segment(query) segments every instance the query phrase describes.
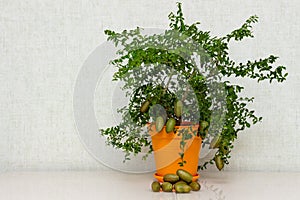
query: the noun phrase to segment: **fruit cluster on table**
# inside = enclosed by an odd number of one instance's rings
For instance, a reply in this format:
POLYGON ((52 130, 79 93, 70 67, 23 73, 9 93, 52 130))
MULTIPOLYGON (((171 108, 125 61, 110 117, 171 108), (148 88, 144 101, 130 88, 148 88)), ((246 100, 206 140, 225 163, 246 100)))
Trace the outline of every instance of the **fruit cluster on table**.
POLYGON ((201 185, 196 181, 191 181, 193 180, 193 176, 188 172, 187 171, 182 169, 178 169, 175 174, 168 174, 164 175, 162 184, 161 182, 155 181, 151 184, 152 191, 155 192, 161 192, 159 191, 167 192, 171 192, 175 191, 177 193, 188 193, 191 191, 198 191, 201 189, 201 185))

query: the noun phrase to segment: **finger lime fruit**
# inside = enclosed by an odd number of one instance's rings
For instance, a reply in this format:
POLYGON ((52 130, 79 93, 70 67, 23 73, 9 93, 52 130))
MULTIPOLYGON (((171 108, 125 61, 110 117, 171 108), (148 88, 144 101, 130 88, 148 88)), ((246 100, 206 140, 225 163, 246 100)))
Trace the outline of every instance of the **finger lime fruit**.
POLYGON ((157 117, 156 121, 155 125, 156 123, 156 131, 159 132, 161 131, 164 126, 164 124, 165 122, 163 117, 162 116, 158 116, 160 117, 157 117))
POLYGON ((172 118, 168 119, 168 120, 166 124, 166 132, 168 133, 174 131, 175 126, 176 122, 177 121, 173 118, 172 118))
POLYGON ((214 137, 210 144, 210 147, 208 148, 213 149, 217 148, 220 146, 221 138, 221 137, 222 136, 218 135, 214 137))
POLYGON ((177 182, 173 185, 175 190, 175 186, 178 184, 186 184, 187 186, 187 183, 185 181, 181 180, 177 182))
POLYGON ((151 187, 153 192, 159 192, 161 187, 159 182, 155 181, 153 183, 152 181, 151 187))
POLYGON ((163 179, 165 182, 176 183, 178 180, 179 182, 179 176, 175 174, 167 174, 165 175, 164 175, 163 179))
POLYGON ((182 180, 188 183, 192 182, 193 177, 190 173, 185 170, 182 169, 178 169, 176 173, 180 178, 182 180))
POLYGON ((220 172, 224 167, 224 162, 221 156, 222 155, 216 155, 214 159, 215 161, 216 166, 219 170, 220 172))
POLYGON ((174 190, 175 188, 176 193, 189 193, 191 191, 191 187, 189 185, 182 183, 180 184, 175 184, 174 190))
POLYGON ((145 101, 145 103, 144 101, 140 109, 141 112, 144 113, 148 110, 150 103, 149 101, 145 101))
POLYGON ((193 182, 188 185, 191 187, 192 191, 199 191, 201 189, 201 185, 197 182, 193 182))
POLYGON ((175 115, 179 118, 180 116, 181 118, 183 105, 182 101, 179 100, 175 102, 174 107, 174 111, 175 115))
POLYGON ((166 192, 172 192, 173 188, 173 185, 169 182, 163 182, 161 186, 163 191, 166 192))

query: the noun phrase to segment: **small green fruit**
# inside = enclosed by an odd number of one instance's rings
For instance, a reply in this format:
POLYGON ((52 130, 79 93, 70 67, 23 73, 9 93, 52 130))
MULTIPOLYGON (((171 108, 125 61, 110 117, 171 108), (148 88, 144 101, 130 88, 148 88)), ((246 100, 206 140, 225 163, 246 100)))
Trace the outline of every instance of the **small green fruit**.
POLYGON ((181 180, 180 180, 176 182, 175 185, 178 184, 187 184, 185 181, 181 180))
POLYGON ((166 192, 172 192, 173 189, 173 185, 171 183, 167 182, 163 182, 161 186, 163 191, 166 192))
POLYGON ((145 101, 142 105, 140 109, 141 112, 144 113, 148 110, 150 103, 149 101, 145 101))
POLYGON ((180 184, 175 184, 175 188, 174 186, 176 193, 189 193, 191 191, 191 187, 189 185, 182 183, 180 184))
POLYGON ((170 118, 167 122, 166 125, 166 132, 168 133, 174 131, 175 126, 176 124, 176 120, 174 118, 170 118))
POLYGON ((176 183, 178 180, 179 182, 179 176, 175 174, 166 174, 163 178, 163 179, 165 182, 176 183))
POLYGON ((216 155, 214 159, 215 161, 216 166, 219 170, 220 172, 224 167, 224 162, 221 156, 222 155, 216 155))
POLYGON ((155 125, 156 123, 156 131, 159 132, 161 131, 164 126, 165 121, 164 121, 163 117, 159 116, 160 117, 157 117, 156 121, 155 125))
POLYGON ((176 173, 180 178, 181 179, 186 182, 188 183, 192 182, 193 177, 190 173, 185 170, 182 169, 178 169, 176 173))
POLYGON ((152 191, 155 192, 159 192, 161 187, 159 182, 155 181, 151 184, 152 191))
POLYGON ((189 184, 189 185, 193 191, 199 191, 201 189, 201 185, 197 182, 193 182, 189 184))
POLYGON ((182 101, 178 100, 177 102, 176 100, 174 107, 174 111, 175 115, 179 118, 181 117, 182 113, 183 104, 182 101))
POLYGON ((175 190, 175 186, 179 184, 186 184, 187 186, 187 183, 185 181, 181 180, 179 181, 174 184, 173 185, 175 190))

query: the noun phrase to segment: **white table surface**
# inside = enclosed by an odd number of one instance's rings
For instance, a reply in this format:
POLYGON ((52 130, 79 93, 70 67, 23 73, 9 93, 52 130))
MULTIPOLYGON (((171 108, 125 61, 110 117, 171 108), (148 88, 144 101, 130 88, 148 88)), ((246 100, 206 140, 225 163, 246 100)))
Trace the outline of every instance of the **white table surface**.
POLYGON ((65 172, 8 172, 0 174, 0 199, 3 200, 61 200, 77 200, 81 199, 88 200, 119 200, 128 199, 133 200, 137 199, 142 200, 194 200, 198 199, 217 200, 266 200, 270 199, 275 200, 281 200, 285 199, 290 200, 300 200, 300 173, 286 173, 246 172, 202 172, 199 181, 203 188, 198 192, 192 192, 188 194, 164 193, 155 193, 150 190, 150 186, 153 180, 152 174, 129 174, 113 171, 67 171, 65 172))

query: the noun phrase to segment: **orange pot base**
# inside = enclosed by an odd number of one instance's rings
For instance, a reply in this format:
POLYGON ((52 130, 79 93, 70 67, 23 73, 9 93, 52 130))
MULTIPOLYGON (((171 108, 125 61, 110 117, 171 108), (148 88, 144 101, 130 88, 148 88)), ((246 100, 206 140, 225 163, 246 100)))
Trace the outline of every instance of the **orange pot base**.
MULTIPOLYGON (((163 176, 161 176, 156 173, 153 174, 154 178, 156 178, 159 182, 163 182, 163 176)), ((195 174, 197 175, 193 175, 193 177, 192 181, 197 181, 200 176, 199 174, 195 174)))
POLYGON ((187 129, 194 132, 189 134, 193 134, 192 138, 186 141, 184 152, 184 161, 186 161, 183 167, 178 165, 182 160, 179 153, 183 151, 180 148, 180 144, 183 136, 173 133, 175 132, 166 133, 165 126, 160 132, 156 132, 155 126, 149 124, 149 133, 151 136, 154 155, 156 167, 156 172, 154 176, 158 181, 163 182, 163 176, 167 174, 176 174, 177 169, 182 169, 188 172, 194 176, 193 180, 198 180, 199 176, 197 172, 198 166, 198 162, 202 141, 201 137, 193 136, 198 129, 199 125, 186 124, 183 126, 176 126, 176 130, 187 129))

